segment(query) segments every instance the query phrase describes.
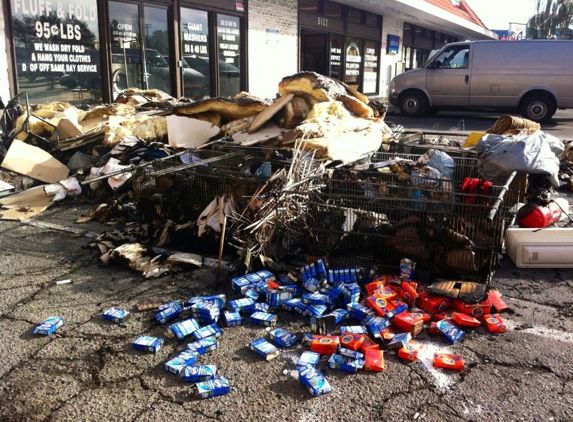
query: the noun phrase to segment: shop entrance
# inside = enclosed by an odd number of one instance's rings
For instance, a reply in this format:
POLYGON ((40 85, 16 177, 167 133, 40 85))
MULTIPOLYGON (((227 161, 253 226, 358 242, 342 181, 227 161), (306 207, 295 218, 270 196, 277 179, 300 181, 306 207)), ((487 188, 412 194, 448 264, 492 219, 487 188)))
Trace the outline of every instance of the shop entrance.
POLYGON ((149 89, 159 89, 173 96, 172 88, 174 71, 171 67, 169 59, 168 14, 167 8, 117 2, 111 1, 109 5, 109 19, 111 34, 111 71, 114 96, 120 91, 128 88, 149 89))

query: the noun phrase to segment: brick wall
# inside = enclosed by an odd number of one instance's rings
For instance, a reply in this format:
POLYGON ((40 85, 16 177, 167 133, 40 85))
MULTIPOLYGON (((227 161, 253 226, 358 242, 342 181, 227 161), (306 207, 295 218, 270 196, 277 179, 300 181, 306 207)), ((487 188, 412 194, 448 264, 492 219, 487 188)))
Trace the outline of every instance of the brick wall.
POLYGON ((296 73, 298 69, 298 25, 297 10, 298 2, 290 0, 248 0, 248 64, 249 72, 248 91, 253 94, 265 98, 274 98, 278 90, 278 84, 283 77, 296 73))

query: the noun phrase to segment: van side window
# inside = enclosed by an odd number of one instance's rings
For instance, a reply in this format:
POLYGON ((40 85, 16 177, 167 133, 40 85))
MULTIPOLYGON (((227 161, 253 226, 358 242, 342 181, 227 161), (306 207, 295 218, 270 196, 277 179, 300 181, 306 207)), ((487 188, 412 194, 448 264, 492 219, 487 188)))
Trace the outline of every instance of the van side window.
POLYGON ((469 46, 455 46, 457 47, 448 48, 444 50, 437 56, 433 67, 437 69, 464 68, 468 68, 469 54, 469 46))

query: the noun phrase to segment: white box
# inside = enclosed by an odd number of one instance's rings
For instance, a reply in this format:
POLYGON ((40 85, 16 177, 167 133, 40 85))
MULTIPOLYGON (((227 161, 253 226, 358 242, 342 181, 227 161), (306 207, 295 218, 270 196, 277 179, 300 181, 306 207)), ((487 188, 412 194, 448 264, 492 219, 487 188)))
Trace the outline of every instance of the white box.
POLYGON ((519 228, 509 228, 505 234, 505 244, 507 253, 518 268, 573 268, 573 228, 547 228, 541 229, 519 228))

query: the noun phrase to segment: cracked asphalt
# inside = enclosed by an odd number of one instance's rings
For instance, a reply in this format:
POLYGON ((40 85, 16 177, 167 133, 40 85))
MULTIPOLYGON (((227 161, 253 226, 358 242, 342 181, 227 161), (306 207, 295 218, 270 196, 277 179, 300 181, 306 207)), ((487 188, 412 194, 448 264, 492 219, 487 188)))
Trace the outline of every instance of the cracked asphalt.
MULTIPOLYGON (((467 331, 466 340, 453 346, 425 332, 416 338, 426 344, 420 360, 406 364, 392 351, 385 352, 386 366, 385 372, 349 374, 328 368, 324 359, 318 365, 333 388, 331 393, 315 398, 292 376, 296 361, 305 347, 299 343, 271 362, 264 361, 247 347, 247 343, 266 334, 265 328, 245 322, 243 326, 224 328, 217 350, 198 358, 200 363, 213 365, 231 382, 229 395, 199 400, 194 386, 165 371, 161 365, 190 341, 167 340, 156 354, 134 350, 130 343, 141 334, 163 337, 164 327, 155 322, 154 311, 136 312, 137 304, 190 298, 194 295, 225 293, 230 300, 239 297, 230 287, 231 274, 223 272, 218 283, 216 269, 207 267, 146 280, 131 270, 116 266, 100 267, 91 250, 82 248, 91 238, 74 236, 73 231, 84 230, 98 234, 111 228, 98 223, 76 224, 74 220, 93 206, 78 199, 66 199, 35 218, 36 224, 0 221, 0 421, 27 421, 63 422, 68 421, 257 421, 573 421, 573 269, 519 269, 505 256, 492 282, 511 309, 502 315, 509 328, 506 334, 491 334, 483 327, 467 331), (435 370, 429 362, 434 349, 463 354, 466 365, 463 372, 435 370), (33 327, 49 316, 63 316, 65 324, 49 337, 32 335, 33 327), (102 319, 101 312, 113 306, 133 312, 130 319, 120 325, 102 319), (54 282, 71 279, 63 285, 54 282)), ((308 318, 279 309, 277 325, 298 334, 309 332, 308 318)))

